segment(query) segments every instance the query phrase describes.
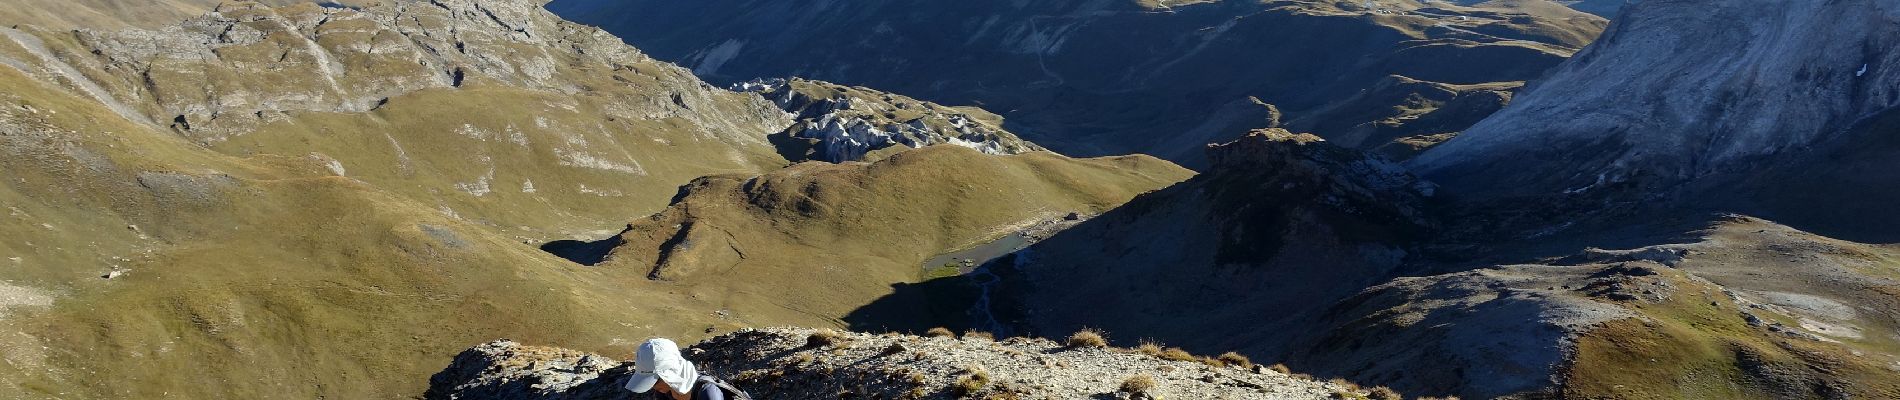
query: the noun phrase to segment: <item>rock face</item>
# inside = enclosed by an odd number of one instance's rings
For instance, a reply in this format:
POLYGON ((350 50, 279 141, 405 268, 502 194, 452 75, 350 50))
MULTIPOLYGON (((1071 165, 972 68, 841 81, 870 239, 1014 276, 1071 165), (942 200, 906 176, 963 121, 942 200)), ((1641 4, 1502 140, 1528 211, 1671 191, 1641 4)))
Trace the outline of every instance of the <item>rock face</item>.
POLYGON ((1863 120, 1900 104, 1899 54, 1889 51, 1900 37, 1900 7, 1880 1, 1809 2, 1797 4, 1755 1, 1713 3, 1681 0, 1650 0, 1631 5, 1601 39, 1528 89, 1510 106, 1440 148, 1427 152, 1411 164, 1435 181, 1478 191, 1512 193, 1580 192, 1626 184, 1656 193, 1682 182, 1750 167, 1765 158, 1822 145, 1863 120), (1606 81, 1627 82, 1621 85, 1602 85, 1606 81))
MULTIPOLYGON (((759 399, 877 398, 947 399, 995 396, 1030 399, 1151 398, 1328 399, 1340 395, 1365 396, 1361 389, 1311 380, 1255 366, 1219 366, 1191 360, 1167 360, 1127 349, 1067 347, 1047 340, 1029 339, 994 340, 977 337, 925 337, 891 334, 880 335, 778 328, 742 331, 713 338, 684 350, 702 371, 717 374, 759 399), (1124 379, 1139 375, 1153 379, 1152 389, 1122 390, 1124 379)), ((434 377, 427 399, 621 399, 632 394, 616 391, 632 368, 630 363, 618 363, 604 357, 567 350, 526 346, 499 340, 464 351, 448 369, 434 377)))
POLYGON ((796 122, 784 132, 773 135, 772 139, 786 159, 837 162, 864 160, 869 153, 894 147, 915 148, 938 144, 950 144, 972 148, 987 154, 1002 155, 1045 150, 1003 129, 1003 118, 975 107, 949 107, 862 87, 852 87, 824 82, 793 78, 755 81, 737 85, 737 90, 760 94, 795 116, 796 122))
MULTIPOLYGON (((1138 152, 1160 156, 1196 168, 1205 167, 1201 146, 1231 140, 1238 132, 1273 126, 1276 112, 1295 120, 1321 109, 1354 109, 1350 114, 1374 114, 1393 103, 1335 104, 1394 76, 1453 85, 1530 80, 1593 39, 1605 24, 1602 19, 1541 0, 1464 5, 1404 0, 1345 2, 1308 0, 1168 2, 1105 0, 934 2, 930 1, 790 3, 758 0, 716 0, 684 5, 669 1, 559 0, 548 6, 559 14, 608 29, 664 59, 677 61, 716 81, 743 81, 761 77, 796 76, 875 87, 946 104, 976 104, 1010 117, 1012 131, 1065 154, 1089 156, 1138 152)), ((1384 120, 1387 115, 1367 115, 1367 119, 1340 123, 1341 128, 1384 120)), ((1463 127, 1443 127, 1431 131, 1454 132, 1463 127)), ((1330 139, 1337 132, 1315 131, 1330 139)), ((1385 144, 1374 140, 1365 149, 1385 144)))

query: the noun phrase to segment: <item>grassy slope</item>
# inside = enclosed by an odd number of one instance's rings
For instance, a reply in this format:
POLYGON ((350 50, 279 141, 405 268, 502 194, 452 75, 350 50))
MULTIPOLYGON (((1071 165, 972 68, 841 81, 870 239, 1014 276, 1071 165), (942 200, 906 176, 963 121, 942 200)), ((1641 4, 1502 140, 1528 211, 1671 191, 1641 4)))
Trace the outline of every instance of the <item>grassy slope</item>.
POLYGON ((351 179, 329 176, 307 159, 272 156, 237 159, 204 150, 169 134, 126 122, 93 103, 41 85, 8 69, 0 69, 7 123, 25 130, 0 137, 8 181, 0 195, 10 214, 0 226, 9 267, 3 272, 6 284, 52 297, 51 306, 7 304, 0 338, 0 387, 21 398, 391 398, 419 393, 427 376, 459 348, 498 336, 531 337, 604 350, 654 334, 680 335, 703 330, 704 312, 653 320, 644 310, 706 307, 668 296, 648 285, 608 286, 596 270, 577 268, 477 226, 446 217, 431 207, 351 179), (98 276, 116 265, 131 272, 110 281, 98 276))
POLYGON ((604 266, 631 274, 685 282, 693 292, 730 307, 741 320, 790 311, 837 317, 892 293, 895 285, 922 281, 925 272, 919 264, 933 255, 991 240, 1017 227, 1075 212, 1096 213, 1121 204, 1136 195, 1188 178, 1189 171, 1146 155, 1077 160, 1042 152, 1008 156, 987 156, 963 147, 940 145, 900 153, 875 163, 804 163, 760 177, 713 177, 694 182, 688 195, 665 212, 634 222, 604 266))
POLYGON ((458 89, 428 90, 394 98, 385 106, 366 114, 342 113, 309 113, 262 127, 257 131, 219 144, 214 148, 232 154, 316 154, 339 161, 348 175, 530 240, 602 234, 590 232, 618 227, 615 221, 663 209, 678 185, 709 173, 754 173, 786 163, 765 146, 742 146, 695 136, 687 121, 614 119, 605 116, 611 100, 516 89, 503 86, 477 86, 458 89), (562 154, 587 154, 621 167, 617 170, 563 165, 562 154), (487 192, 470 192, 479 186, 487 192))
POLYGON ((1648 318, 1616 321, 1587 332, 1578 342, 1574 359, 1563 376, 1562 392, 1568 398, 1670 399, 1675 398, 1824 398, 1837 395, 1849 398, 1900 398, 1900 380, 1896 380, 1892 304, 1900 300, 1900 290, 1892 289, 1900 271, 1893 268, 1893 247, 1859 244, 1821 237, 1758 219, 1742 218, 1717 225, 1686 262, 1662 273, 1664 278, 1679 288, 1668 302, 1625 304, 1648 318), (1773 292, 1799 293, 1844 302, 1855 307, 1861 315, 1851 321, 1829 321, 1857 326, 1865 336, 1860 338, 1827 336, 1827 341, 1792 338, 1750 325, 1737 310, 1743 310, 1791 329, 1812 316, 1790 315, 1784 307, 1757 308, 1732 300, 1725 292, 1741 293, 1746 299, 1773 292))
MULTIPOLYGON (((766 235, 746 274, 697 275, 678 281, 648 281, 645 269, 578 267, 503 235, 512 224, 462 220, 443 213, 425 186, 445 183, 393 173, 380 130, 406 142, 416 164, 449 171, 466 164, 422 160, 491 150, 498 161, 505 146, 464 143, 413 109, 438 102, 471 109, 522 111, 502 104, 534 95, 479 87, 480 99, 427 91, 393 99, 386 108, 365 116, 310 114, 220 146, 245 159, 210 151, 167 132, 125 121, 96 103, 0 68, 8 123, 36 130, 3 137, 8 182, 0 191, 9 215, 0 226, 6 290, 25 289, 54 299, 50 306, 4 303, 5 331, 0 334, 0 388, 27 398, 386 398, 413 395, 454 351, 484 340, 506 337, 617 354, 651 334, 694 339, 709 331, 749 324, 825 325, 889 289, 889 284, 919 280, 915 264, 931 254, 993 237, 999 225, 1071 211, 1100 211, 1143 191, 1185 178, 1187 171, 1148 157, 1126 157, 1075 161, 1045 153, 993 159, 956 146, 903 153, 875 166, 804 164, 766 177, 789 185, 822 182, 814 191, 844 214, 733 213, 734 231, 766 235), (323 163, 294 150, 321 152, 347 162, 352 177, 334 176, 323 163), (115 266, 131 271, 113 280, 98 277, 115 266), (732 308, 741 320, 721 320, 712 311, 732 308), (785 242, 771 232, 811 232, 785 242), (782 217, 782 230, 765 221, 782 217)), ((503 203, 492 196, 451 201, 505 218, 528 202, 503 203)), ((611 204, 556 200, 547 209, 611 204)), ((523 168, 547 162, 523 155, 523 168)), ((739 183, 738 178, 711 178, 705 182, 739 183)))

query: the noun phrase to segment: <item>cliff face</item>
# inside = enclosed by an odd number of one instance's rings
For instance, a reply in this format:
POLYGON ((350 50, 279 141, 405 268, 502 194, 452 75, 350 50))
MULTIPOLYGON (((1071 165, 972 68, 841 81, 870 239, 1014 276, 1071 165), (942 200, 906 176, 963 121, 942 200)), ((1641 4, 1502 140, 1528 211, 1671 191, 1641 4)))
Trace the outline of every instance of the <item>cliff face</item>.
POLYGON ((1677 0, 1651 0, 1631 5, 1601 38, 1518 96, 1512 105, 1443 146, 1423 154, 1411 164, 1436 181, 1470 190, 1501 193, 1576 192, 1628 183, 1658 191, 1681 182, 1748 167, 1757 160, 1819 146, 1864 119, 1900 104, 1900 54, 1889 51, 1900 38, 1900 6, 1881 1, 1852 1, 1788 3, 1765 1, 1710 2, 1677 0))
MULTIPOLYGON (((1605 21, 1543 0, 1463 5, 1405 0, 1364 2, 1288 1, 1139 2, 1126 0, 1006 1, 787 2, 748 0, 720 0, 703 2, 563 0, 548 5, 557 13, 613 31, 664 59, 677 61, 718 82, 794 76, 879 88, 945 104, 975 104, 1010 117, 1010 130, 1062 153, 1085 156, 1144 152, 1197 168, 1206 166, 1200 148, 1207 143, 1228 141, 1245 130, 1275 126, 1278 112, 1293 120, 1322 108, 1352 110, 1331 115, 1378 114, 1395 102, 1338 103, 1395 75, 1448 85, 1532 80, 1595 37, 1605 21)), ((1345 127, 1385 120, 1389 113, 1343 123, 1345 127)), ((1420 135, 1458 132, 1464 125, 1435 127, 1420 135)), ((1381 138, 1363 148, 1380 146, 1391 138, 1381 138)), ((1328 139, 1337 132, 1315 131, 1328 139)))

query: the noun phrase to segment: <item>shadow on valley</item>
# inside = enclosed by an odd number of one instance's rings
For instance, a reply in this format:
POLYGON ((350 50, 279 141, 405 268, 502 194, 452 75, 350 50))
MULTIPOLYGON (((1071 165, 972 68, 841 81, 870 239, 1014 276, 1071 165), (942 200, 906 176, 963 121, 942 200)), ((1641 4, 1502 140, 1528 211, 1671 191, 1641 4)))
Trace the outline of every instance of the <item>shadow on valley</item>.
POLYGON ((540 246, 541 250, 576 263, 587 266, 594 266, 604 261, 613 249, 623 244, 625 240, 620 236, 626 232, 624 231, 607 238, 595 241, 563 240, 549 242, 540 246))
POLYGON ((942 327, 957 332, 967 331, 975 327, 974 319, 970 313, 980 294, 979 288, 967 274, 934 279, 918 283, 899 283, 891 285, 894 292, 850 312, 843 318, 850 330, 858 332, 897 332, 921 335, 931 328, 942 327))

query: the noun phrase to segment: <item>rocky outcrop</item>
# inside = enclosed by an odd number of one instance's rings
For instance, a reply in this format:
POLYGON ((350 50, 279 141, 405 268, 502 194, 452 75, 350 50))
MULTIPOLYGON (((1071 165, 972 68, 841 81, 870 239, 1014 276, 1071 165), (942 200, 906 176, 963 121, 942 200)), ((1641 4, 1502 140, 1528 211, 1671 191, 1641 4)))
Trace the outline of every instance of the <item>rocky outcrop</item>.
POLYGON ((1633 185, 1640 196, 1664 191, 1683 182, 1759 164, 1763 158, 1803 151, 1835 138, 1864 119, 1900 104, 1900 54, 1888 50, 1900 39, 1900 9, 1889 3, 1863 0, 1790 4, 1764 1, 1709 2, 1680 0, 1649 0, 1630 5, 1603 38, 1530 87, 1507 108, 1444 145, 1422 155, 1411 164, 1435 181, 1469 190, 1509 194, 1579 192, 1633 185), (1626 82, 1620 85, 1603 85, 1605 81, 1626 82))
POLYGON ((604 356, 557 348, 526 346, 510 340, 502 339, 473 347, 457 355, 448 367, 430 378, 430 386, 423 398, 431 400, 467 399, 500 400, 566 400, 651 398, 656 400, 661 397, 630 393, 623 386, 634 368, 631 362, 621 362, 604 356))
MULTIPOLYGON (((1424 81, 1457 85, 1531 80, 1595 38, 1605 20, 1541 0, 1504 2, 1324 1, 1299 0, 1159 2, 1101 0, 940 2, 920 1, 788 3, 758 0, 716 0, 684 5, 668 1, 558 0, 548 6, 558 13, 611 30, 663 59, 678 61, 711 80, 734 82, 763 77, 792 76, 870 86, 945 104, 975 104, 1009 117, 1013 131, 1065 155, 1151 154, 1195 168, 1206 167, 1202 145, 1230 140, 1249 129, 1272 127, 1273 112, 1250 103, 1274 104, 1292 121, 1316 113, 1396 75, 1424 81)), ((1353 113, 1365 118, 1320 126, 1313 133, 1330 139, 1361 123, 1405 122, 1370 113, 1353 113)), ((1392 101, 1344 106, 1356 110, 1378 110, 1392 101)), ((1463 131, 1462 126, 1446 126, 1419 134, 1463 131)), ((1386 143, 1373 139, 1360 148, 1370 149, 1386 143)))
MULTIPOLYGON (((1127 349, 1067 346, 1043 339, 994 340, 984 337, 923 337, 894 334, 880 335, 823 330, 774 328, 742 331, 716 337, 684 350, 703 372, 717 374, 759 399, 873 398, 890 399, 1022 398, 1027 399, 1131 398, 1140 399, 1187 398, 1318 399, 1366 395, 1364 389, 1299 377, 1253 365, 1224 365, 1214 361, 1169 360, 1127 349), (1149 378, 1147 386, 1123 384, 1137 375, 1149 378)), ((464 351, 449 368, 432 379, 428 399, 531 399, 548 400, 619 399, 631 395, 618 388, 632 366, 600 356, 568 350, 526 346, 509 341, 496 341, 464 351)))
POLYGON ((950 144, 972 148, 987 154, 1002 155, 1046 150, 1005 130, 1001 117, 976 107, 950 107, 865 88, 795 78, 762 80, 735 85, 736 90, 761 94, 794 116, 796 121, 786 131, 775 134, 772 139, 787 159, 838 162, 863 160, 871 153, 893 147, 915 148, 938 144, 950 144))

